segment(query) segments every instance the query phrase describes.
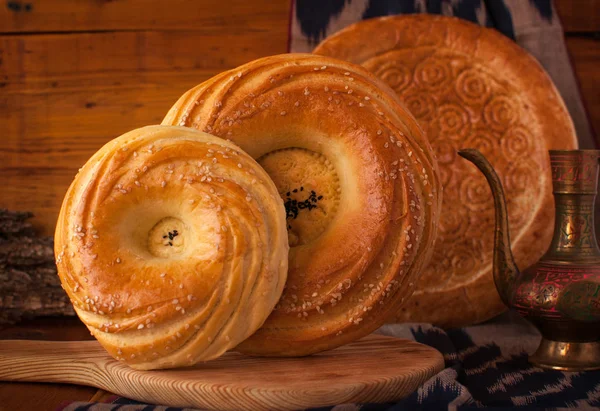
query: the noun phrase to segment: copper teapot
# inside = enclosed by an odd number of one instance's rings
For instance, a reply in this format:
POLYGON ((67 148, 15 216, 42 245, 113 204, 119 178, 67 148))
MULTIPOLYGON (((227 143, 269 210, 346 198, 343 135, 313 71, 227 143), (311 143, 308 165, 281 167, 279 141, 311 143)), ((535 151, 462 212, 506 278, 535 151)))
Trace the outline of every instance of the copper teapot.
POLYGON ((597 188, 599 150, 578 150, 550 151, 555 209, 555 224, 553 240, 548 250, 538 262, 521 273, 516 265, 511 251, 505 198, 501 182, 491 165, 478 150, 470 149, 459 151, 460 155, 475 164, 486 177, 493 194, 495 209, 495 226, 493 272, 495 284, 502 301, 509 307, 515 309, 538 328, 543 337, 537 350, 529 359, 533 364, 546 368, 574 371, 600 369, 600 250, 596 241, 594 221, 594 204, 597 188))

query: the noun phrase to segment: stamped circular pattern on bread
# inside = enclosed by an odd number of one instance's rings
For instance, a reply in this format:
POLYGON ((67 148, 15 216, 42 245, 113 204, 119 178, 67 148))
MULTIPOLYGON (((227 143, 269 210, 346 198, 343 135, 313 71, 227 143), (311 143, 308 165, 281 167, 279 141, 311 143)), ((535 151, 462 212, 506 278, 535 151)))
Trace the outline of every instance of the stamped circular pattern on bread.
POLYGON ((286 208, 289 240, 291 244, 288 279, 282 298, 263 327, 239 347, 240 351, 260 355, 304 355, 332 348, 364 336, 380 326, 399 309, 412 292, 418 276, 430 258, 441 204, 438 171, 429 145, 417 123, 387 86, 363 68, 330 58, 304 54, 287 54, 256 60, 207 81, 185 93, 168 113, 163 123, 192 127, 232 140, 259 162, 274 180, 286 208))
POLYGON ((554 212, 548 149, 572 149, 577 147, 575 131, 561 97, 540 65, 522 49, 498 32, 455 18, 422 14, 379 18, 356 23, 326 39, 315 50, 315 54, 331 56, 362 65, 384 80, 397 94, 425 130, 438 159, 444 191, 443 212, 440 221, 439 236, 431 263, 425 271, 411 300, 399 312, 398 319, 403 321, 430 322, 444 327, 462 326, 487 320, 505 309, 495 289, 491 268, 492 262, 494 210, 491 194, 484 178, 472 165, 457 156, 457 149, 477 148, 489 159, 502 179, 507 197, 513 251, 518 265, 523 269, 537 261, 546 250, 552 237, 554 212))
POLYGON ((286 280, 289 249, 285 225, 285 212, 273 182, 256 162, 231 142, 185 127, 149 126, 126 133, 102 147, 81 169, 67 192, 57 224, 55 246, 58 273, 79 317, 111 355, 137 369, 152 369, 184 366, 215 358, 239 344, 263 324, 280 297, 286 280))

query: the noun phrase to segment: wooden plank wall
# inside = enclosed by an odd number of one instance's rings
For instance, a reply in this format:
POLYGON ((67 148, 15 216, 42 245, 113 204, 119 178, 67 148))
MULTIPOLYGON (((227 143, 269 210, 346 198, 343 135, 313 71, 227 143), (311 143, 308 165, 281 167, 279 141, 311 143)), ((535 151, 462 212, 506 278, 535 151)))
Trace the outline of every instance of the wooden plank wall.
POLYGON ((96 150, 111 139, 134 128, 159 123, 170 107, 183 92, 218 73, 257 58, 287 52, 289 0, 165 1, 131 0, 112 1, 94 0, 18 0, 0 3, 0 207, 33 211, 36 216, 35 223, 46 234, 52 233, 62 198, 76 171, 96 150))
POLYGON ((595 131, 597 144, 600 149, 600 0, 554 0, 565 34, 565 41, 578 78, 584 102, 588 112, 593 131, 595 131))
MULTIPOLYGON (((287 52, 290 0, 174 0, 153 2, 144 0, 6 0, 0 3, 0 207, 32 211, 36 214, 35 223, 45 235, 52 233, 62 198, 78 167, 105 142, 133 128, 159 123, 166 111, 183 92, 215 74, 259 57, 287 52)), ((600 40, 592 33, 600 31, 600 0, 558 0, 557 4, 567 33, 567 41, 596 130, 600 131, 600 40)))

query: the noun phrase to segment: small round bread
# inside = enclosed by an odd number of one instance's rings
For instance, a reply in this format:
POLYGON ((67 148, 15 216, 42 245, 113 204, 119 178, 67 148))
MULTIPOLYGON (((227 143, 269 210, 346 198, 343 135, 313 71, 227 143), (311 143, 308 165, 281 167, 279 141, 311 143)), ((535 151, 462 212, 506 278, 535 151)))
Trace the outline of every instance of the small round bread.
POLYGON ((304 355, 336 347, 366 335, 380 326, 399 309, 412 292, 422 268, 430 260, 440 208, 440 188, 437 167, 427 141, 412 115, 404 108, 386 85, 363 68, 330 58, 304 54, 288 54, 259 59, 213 78, 185 93, 168 113, 162 124, 188 126, 230 139, 256 159, 273 179, 286 208, 290 251, 288 280, 281 300, 263 327, 237 349, 246 353, 279 356, 304 355))
POLYGON ((391 86, 424 129, 437 155, 444 192, 443 214, 440 220, 439 237, 430 266, 425 271, 412 298, 398 313, 398 320, 431 323, 445 327, 459 327, 486 320, 505 310, 494 285, 492 271, 494 208, 491 193, 483 175, 471 164, 457 156, 457 149, 478 148, 490 161, 501 178, 506 192, 513 250, 518 266, 524 269, 538 260, 546 250, 552 238, 554 212, 548 149, 576 149, 577 142, 573 124, 560 95, 539 63, 511 40, 494 30, 482 27, 457 18, 420 14, 379 18, 354 24, 328 38, 317 47, 314 52, 363 65, 391 86))
POLYGON ((184 127, 149 126, 126 133, 102 147, 82 168, 68 190, 58 219, 55 237, 55 253, 60 279, 79 317, 112 356, 136 369, 154 369, 184 366, 216 358, 248 337, 262 325, 279 299, 287 276, 288 250, 284 209, 273 182, 256 162, 231 142, 184 127))

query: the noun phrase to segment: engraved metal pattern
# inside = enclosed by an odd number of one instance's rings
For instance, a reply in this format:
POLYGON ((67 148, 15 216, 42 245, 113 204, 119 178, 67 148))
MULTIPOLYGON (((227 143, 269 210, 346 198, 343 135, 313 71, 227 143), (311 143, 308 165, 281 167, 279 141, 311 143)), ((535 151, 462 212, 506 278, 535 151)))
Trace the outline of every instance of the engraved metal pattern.
POLYGON ((514 264, 510 249, 504 195, 497 176, 493 169, 483 156, 475 150, 464 150, 459 154, 474 163, 484 174, 490 183, 496 207, 496 234, 494 264, 494 277, 497 288, 505 303, 533 322, 539 329, 543 338, 538 350, 530 357, 530 361, 542 367, 574 371, 600 369, 600 253, 594 233, 594 203, 597 183, 599 150, 550 151, 556 214, 554 236, 549 250, 538 263, 520 273, 514 264))

